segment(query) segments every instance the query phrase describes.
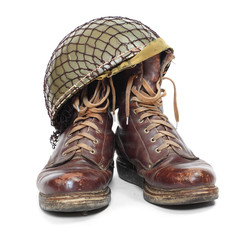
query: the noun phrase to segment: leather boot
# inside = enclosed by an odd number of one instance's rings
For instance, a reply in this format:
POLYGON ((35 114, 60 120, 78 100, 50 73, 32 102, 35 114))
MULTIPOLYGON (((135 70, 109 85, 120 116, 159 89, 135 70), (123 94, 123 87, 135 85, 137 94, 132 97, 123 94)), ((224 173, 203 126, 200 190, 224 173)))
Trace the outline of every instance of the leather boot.
MULTIPOLYGON (((162 108, 162 99, 166 94, 165 90, 160 88, 162 80, 167 79, 163 76, 167 66, 174 57, 172 53, 169 52, 161 63, 159 55, 153 57, 138 65, 133 69, 125 71, 121 76, 127 78, 126 85, 118 101, 119 109, 119 122, 120 126, 117 129, 115 138, 118 157, 117 160, 117 167, 119 176, 124 180, 137 185, 143 188, 145 200, 158 205, 178 205, 212 201, 218 197, 218 189, 215 185, 215 175, 212 168, 209 164, 195 156, 186 146, 174 127, 163 113, 162 108)), ((175 95, 174 99, 175 107, 175 117, 178 122, 178 114, 175 95)), ((175 85, 173 81, 169 79, 173 84, 175 90, 175 85)))
POLYGON ((112 178, 113 170, 114 138, 114 134, 111 129, 112 125, 112 117, 109 110, 109 100, 110 84, 105 80, 98 82, 94 92, 89 100, 87 88, 84 89, 79 100, 79 96, 73 101, 73 106, 76 110, 77 116, 72 124, 61 134, 58 144, 49 161, 39 175, 37 181, 37 185, 40 192, 39 196, 40 206, 43 210, 52 211, 66 212, 87 211, 102 208, 108 205, 110 201, 110 189, 108 186, 112 178))

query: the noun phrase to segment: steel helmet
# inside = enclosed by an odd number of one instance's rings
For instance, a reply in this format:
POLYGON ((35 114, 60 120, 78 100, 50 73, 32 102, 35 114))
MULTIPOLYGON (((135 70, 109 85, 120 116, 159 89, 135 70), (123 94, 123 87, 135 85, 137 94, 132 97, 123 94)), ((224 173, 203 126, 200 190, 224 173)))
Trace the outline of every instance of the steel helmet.
POLYGON ((44 82, 44 93, 46 106, 53 126, 55 126, 55 120, 58 113, 61 108, 66 101, 71 98, 83 88, 94 80, 100 80, 116 74, 124 69, 132 67, 148 58, 171 48, 155 32, 145 25, 138 21, 122 17, 105 17, 92 20, 78 27, 66 36, 59 44, 53 53, 47 67, 44 82))

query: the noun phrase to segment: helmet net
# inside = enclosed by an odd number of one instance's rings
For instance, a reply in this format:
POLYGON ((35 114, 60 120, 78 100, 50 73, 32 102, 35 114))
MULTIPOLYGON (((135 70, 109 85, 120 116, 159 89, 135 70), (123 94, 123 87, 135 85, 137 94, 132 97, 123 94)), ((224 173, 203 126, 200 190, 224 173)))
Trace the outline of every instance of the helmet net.
POLYGON ((144 48, 150 42, 159 37, 155 32, 145 25, 138 21, 127 18, 119 17, 105 17, 92 20, 78 27, 66 36, 59 44, 53 53, 47 67, 44 82, 44 94, 46 106, 53 125, 58 131, 64 123, 68 122, 67 117, 69 114, 62 116, 63 112, 62 108, 65 107, 70 111, 71 107, 66 107, 71 97, 77 93, 81 89, 106 71, 126 60, 131 58, 144 48))

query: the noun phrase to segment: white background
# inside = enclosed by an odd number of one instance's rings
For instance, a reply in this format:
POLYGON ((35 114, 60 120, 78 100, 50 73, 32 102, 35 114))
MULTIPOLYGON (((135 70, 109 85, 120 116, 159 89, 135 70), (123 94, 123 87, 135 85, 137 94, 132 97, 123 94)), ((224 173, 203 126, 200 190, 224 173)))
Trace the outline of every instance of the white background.
MULTIPOLYGON (((72 0, 62 1, 34 1, 0 1, 0 70, 1 92, 0 97, 1 171, 0 178, 1 224, 0 239, 157 239, 239 239, 239 222, 240 206, 239 173, 240 163, 239 150, 240 118, 239 109, 240 99, 239 95, 240 67, 239 1, 204 0, 198 1, 184 0, 132 1, 102 1, 76 1, 72 0), (195 154, 209 162, 214 168, 217 175, 217 185, 220 190, 220 198, 213 204, 201 204, 194 207, 170 208, 152 205, 143 200, 141 188, 124 182, 118 178, 116 170, 111 184, 112 200, 108 208, 101 212, 87 216, 76 214, 50 214, 41 210, 38 205, 38 191, 36 187, 36 177, 48 160, 52 150, 48 139, 52 132, 43 97, 43 80, 47 64, 53 51, 62 38, 76 27, 94 18, 103 16, 124 16, 139 20, 153 29, 174 49, 176 58, 171 66, 167 75, 176 82, 180 115, 179 131, 185 141, 195 154)), ((166 82, 163 86, 168 94, 164 101, 165 112, 174 123, 172 102, 173 90, 171 84, 166 82)))

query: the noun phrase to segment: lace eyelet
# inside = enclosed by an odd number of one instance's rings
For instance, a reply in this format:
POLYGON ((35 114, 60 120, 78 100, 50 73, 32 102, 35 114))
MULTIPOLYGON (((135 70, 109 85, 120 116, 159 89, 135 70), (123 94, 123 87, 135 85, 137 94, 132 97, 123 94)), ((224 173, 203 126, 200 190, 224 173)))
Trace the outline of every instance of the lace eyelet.
POLYGON ((143 123, 145 121, 140 119, 138 121, 139 123, 143 123))
POLYGON ((64 151, 62 154, 63 157, 67 155, 66 154, 64 151))
POLYGON ((148 131, 145 127, 144 131, 145 133, 149 133, 151 131, 148 131))
POLYGON ((95 154, 95 150, 91 150, 90 152, 91 154, 95 154))
POLYGON ((65 144, 65 147, 69 147, 67 146, 69 145, 67 141, 65 144))
POLYGON ((104 122, 102 121, 98 122, 102 125, 104 122))
POLYGON ((93 142, 94 144, 98 144, 98 140, 96 138, 93 142))
POLYGON ((134 109, 133 112, 135 114, 137 114, 136 109, 134 109))
POLYGON ((160 153, 161 152, 157 147, 155 150, 156 153, 160 153))
POLYGON ((153 138, 152 138, 149 140, 153 143, 157 141, 153 138))

